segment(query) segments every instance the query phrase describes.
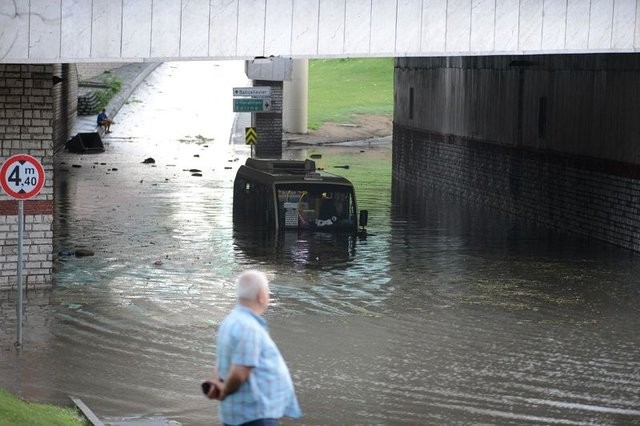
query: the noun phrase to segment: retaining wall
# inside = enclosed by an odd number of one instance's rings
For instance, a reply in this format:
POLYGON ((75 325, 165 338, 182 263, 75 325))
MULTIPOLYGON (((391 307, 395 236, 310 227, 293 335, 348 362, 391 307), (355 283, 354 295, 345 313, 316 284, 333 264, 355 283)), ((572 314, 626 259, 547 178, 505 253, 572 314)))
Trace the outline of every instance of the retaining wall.
POLYGON ((640 251, 640 144, 640 104, 637 100, 640 93, 640 61, 638 55, 569 55, 565 56, 445 58, 413 58, 396 60, 393 147, 394 197, 418 196, 432 189, 508 212, 520 217, 640 251))

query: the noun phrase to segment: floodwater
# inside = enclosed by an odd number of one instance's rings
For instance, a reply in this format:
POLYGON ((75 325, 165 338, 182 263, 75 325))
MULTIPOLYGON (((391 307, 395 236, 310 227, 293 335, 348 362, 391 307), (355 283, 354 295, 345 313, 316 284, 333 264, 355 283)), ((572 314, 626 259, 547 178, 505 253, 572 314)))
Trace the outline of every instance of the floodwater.
POLYGON ((0 385, 33 400, 67 403, 67 395, 79 396, 99 417, 114 422, 135 419, 151 424, 170 421, 188 425, 218 424, 216 404, 201 396, 199 383, 210 374, 214 361, 216 327, 234 304, 233 279, 244 268, 259 267, 272 277, 273 304, 267 314, 270 329, 290 367, 305 417, 285 424, 436 424, 640 424, 640 257, 625 250, 539 228, 440 196, 391 187, 391 150, 386 146, 326 147, 288 150, 285 156, 299 158, 321 153, 320 166, 353 179, 360 207, 370 210, 367 238, 288 234, 277 237, 234 229, 230 220, 234 172, 249 154, 245 146, 229 146, 231 86, 246 85, 241 63, 168 63, 155 70, 118 115, 103 155, 60 154, 56 168, 56 251, 90 248, 96 256, 81 258, 61 256, 56 265, 54 290, 26 295, 25 345, 20 354, 15 351, 15 297, 7 293, 0 302, 0 385), (156 164, 141 164, 151 156, 156 164))

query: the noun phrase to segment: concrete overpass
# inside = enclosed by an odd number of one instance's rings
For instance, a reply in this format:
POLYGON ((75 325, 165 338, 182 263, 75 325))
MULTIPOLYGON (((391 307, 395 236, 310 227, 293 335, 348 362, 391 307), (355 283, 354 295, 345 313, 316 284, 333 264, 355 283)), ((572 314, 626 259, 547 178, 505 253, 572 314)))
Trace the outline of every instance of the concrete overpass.
POLYGON ((90 61, 157 61, 197 59, 251 58, 259 56, 316 57, 381 56, 404 57, 515 54, 619 52, 637 52, 640 48, 640 9, 638 0, 119 0, 107 2, 98 0, 29 0, 0 2, 0 63, 56 63, 90 61))
MULTIPOLYGON (((32 0, 0 2, 0 163, 13 154, 28 153, 41 160, 50 179, 37 199, 26 206, 25 228, 27 288, 50 286, 52 269, 53 167, 54 148, 67 140, 75 118, 77 80, 73 63, 233 59, 275 56, 302 58, 396 56, 394 131, 394 198, 402 203, 430 187, 546 224, 640 251, 640 163, 639 138, 640 62, 636 53, 640 48, 640 0, 114 0, 32 0)), ((0 289, 15 286, 17 242, 17 204, 0 193, 0 289)))

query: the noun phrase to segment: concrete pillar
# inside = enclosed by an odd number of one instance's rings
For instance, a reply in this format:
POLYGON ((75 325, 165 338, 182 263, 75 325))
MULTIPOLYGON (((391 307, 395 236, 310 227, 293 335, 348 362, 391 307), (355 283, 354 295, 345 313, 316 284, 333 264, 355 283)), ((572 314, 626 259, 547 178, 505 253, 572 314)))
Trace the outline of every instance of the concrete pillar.
POLYGON ((283 128, 285 132, 303 134, 307 133, 308 105, 308 59, 294 59, 292 65, 291 81, 284 81, 283 104, 283 128))
MULTIPOLYGON (((14 154, 29 154, 38 159, 44 166, 46 177, 45 185, 38 196, 24 202, 25 225, 24 230, 24 285, 27 290, 42 287, 50 287, 52 282, 53 238, 52 224, 53 220, 53 184, 54 82, 54 67, 50 65, 26 65, 0 64, 0 164, 14 154)), ((18 223, 17 208, 18 202, 0 191, 0 290, 15 289, 17 284, 18 223)))

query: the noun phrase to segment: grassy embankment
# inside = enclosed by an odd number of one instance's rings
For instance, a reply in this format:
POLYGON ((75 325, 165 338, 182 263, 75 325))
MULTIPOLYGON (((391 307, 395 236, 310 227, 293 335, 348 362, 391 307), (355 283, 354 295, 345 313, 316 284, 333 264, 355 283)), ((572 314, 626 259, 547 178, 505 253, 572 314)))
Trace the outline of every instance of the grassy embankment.
POLYGON ((100 78, 107 87, 104 89, 98 90, 95 92, 98 103, 95 113, 99 112, 108 105, 109 101, 121 90, 122 86, 122 82, 116 75, 112 75, 110 71, 106 71, 100 78))
POLYGON ((308 127, 312 130, 318 129, 324 122, 347 123, 352 123, 356 122, 354 114, 372 114, 391 115, 393 110, 393 58, 367 58, 365 59, 345 59, 313 60, 309 61, 309 92, 308 127))
POLYGON ((0 426, 31 425, 36 426, 40 425, 45 426, 83 426, 87 424, 78 412, 74 409, 57 407, 52 405, 29 403, 19 399, 3 389, 0 389, 0 426))

